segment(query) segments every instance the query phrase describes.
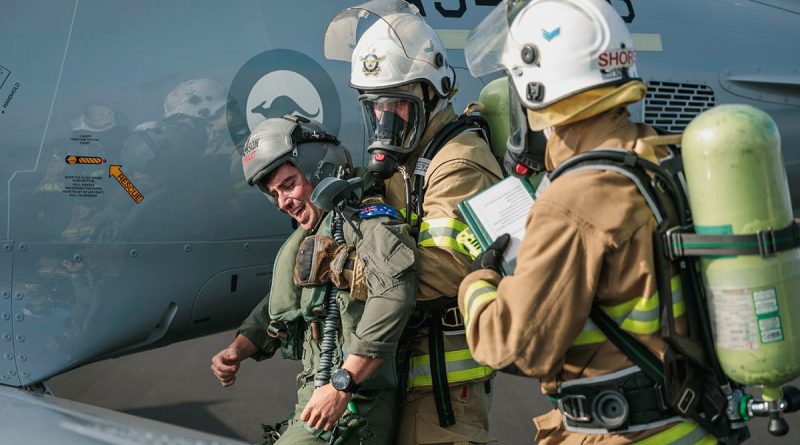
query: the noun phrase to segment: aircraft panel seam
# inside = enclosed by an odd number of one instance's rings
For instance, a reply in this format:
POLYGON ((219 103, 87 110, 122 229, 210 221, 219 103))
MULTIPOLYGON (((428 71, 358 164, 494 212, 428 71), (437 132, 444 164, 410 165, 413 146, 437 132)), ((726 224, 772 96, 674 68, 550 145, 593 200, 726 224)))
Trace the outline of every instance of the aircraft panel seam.
POLYGON ((6 239, 10 239, 11 217, 11 183, 18 173, 35 172, 38 167, 52 116, 54 106, 58 93, 65 63, 69 49, 71 37, 78 8, 79 0, 76 0, 66 42, 64 53, 62 59, 52 100, 39 148, 35 164, 32 170, 19 170, 14 172, 10 177, 7 183, 7 232, 6 239))

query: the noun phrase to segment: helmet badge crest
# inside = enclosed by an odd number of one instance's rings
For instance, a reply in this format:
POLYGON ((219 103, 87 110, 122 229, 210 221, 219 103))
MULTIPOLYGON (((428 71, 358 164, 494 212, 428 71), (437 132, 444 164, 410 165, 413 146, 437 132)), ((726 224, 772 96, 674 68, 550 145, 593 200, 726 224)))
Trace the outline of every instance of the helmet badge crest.
POLYGON ((361 57, 362 65, 362 73, 366 76, 376 76, 381 72, 380 62, 384 60, 386 56, 379 57, 374 53, 370 53, 365 56, 361 57))

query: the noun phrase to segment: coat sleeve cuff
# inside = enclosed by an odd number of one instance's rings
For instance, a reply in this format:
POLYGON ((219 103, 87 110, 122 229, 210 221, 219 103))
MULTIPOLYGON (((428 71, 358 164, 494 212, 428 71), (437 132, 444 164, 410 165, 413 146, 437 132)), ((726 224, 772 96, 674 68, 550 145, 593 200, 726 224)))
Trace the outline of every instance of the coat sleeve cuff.
POLYGON ((268 336, 266 329, 259 326, 241 326, 236 335, 241 334, 253 343, 258 348, 257 352, 249 358, 259 361, 266 359, 271 358, 280 346, 280 341, 268 336))
POLYGON ((501 279, 501 275, 493 270, 489 269, 480 269, 467 275, 462 281, 459 288, 458 299, 459 307, 463 315, 465 311, 465 304, 466 292, 470 285, 480 280, 485 281, 496 287, 498 286, 501 279))

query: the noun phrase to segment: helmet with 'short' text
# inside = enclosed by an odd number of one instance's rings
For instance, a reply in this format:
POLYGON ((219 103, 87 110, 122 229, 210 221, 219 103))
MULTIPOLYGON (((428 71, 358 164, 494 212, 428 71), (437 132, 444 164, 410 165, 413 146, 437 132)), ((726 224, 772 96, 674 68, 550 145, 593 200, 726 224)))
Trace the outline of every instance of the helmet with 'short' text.
POLYGON ((618 85, 637 78, 636 59, 632 38, 625 24, 615 9, 604 0, 537 0, 523 1, 505 0, 471 32, 464 50, 467 63, 473 75, 482 76, 498 70, 505 70, 521 104, 528 109, 540 109, 578 93, 602 86, 618 85))

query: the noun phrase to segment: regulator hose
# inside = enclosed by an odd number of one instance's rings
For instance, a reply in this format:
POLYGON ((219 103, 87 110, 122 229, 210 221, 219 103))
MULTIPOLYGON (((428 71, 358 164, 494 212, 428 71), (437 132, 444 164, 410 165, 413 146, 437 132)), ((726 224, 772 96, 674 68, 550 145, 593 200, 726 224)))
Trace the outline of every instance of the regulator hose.
MULTIPOLYGON (((328 283, 327 294, 326 312, 323 324, 323 335, 321 343, 320 364, 317 372, 315 376, 315 387, 318 388, 329 383, 331 376, 331 369, 333 366, 333 359, 334 353, 337 347, 336 340, 338 336, 341 317, 337 300, 338 288, 332 283, 328 283)), ((340 245, 345 244, 343 228, 343 216, 338 212, 333 215, 332 230, 332 235, 335 241, 340 245)))

